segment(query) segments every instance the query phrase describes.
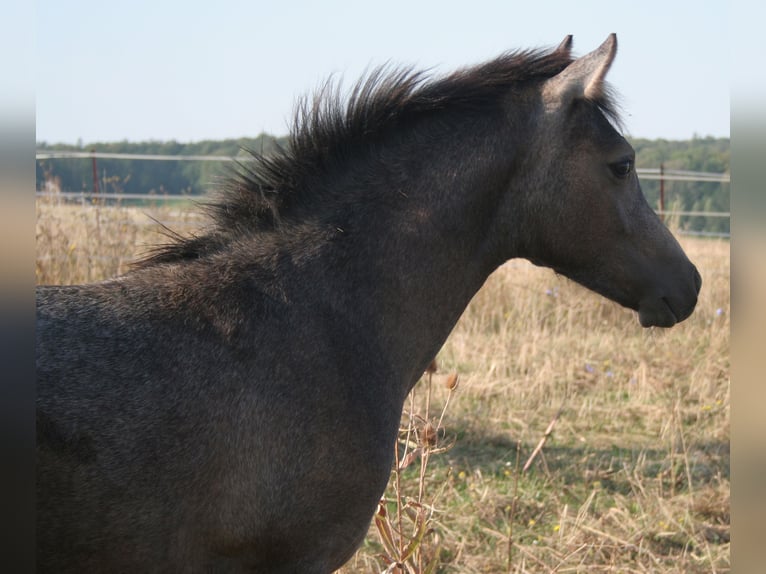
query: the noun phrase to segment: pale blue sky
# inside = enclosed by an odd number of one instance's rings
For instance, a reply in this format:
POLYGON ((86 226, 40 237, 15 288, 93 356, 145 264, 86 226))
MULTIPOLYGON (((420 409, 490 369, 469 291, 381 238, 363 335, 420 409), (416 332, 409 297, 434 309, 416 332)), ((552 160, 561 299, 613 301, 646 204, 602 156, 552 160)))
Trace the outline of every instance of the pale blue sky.
POLYGON ((684 139, 697 135, 729 136, 729 69, 731 54, 726 1, 697 0, 624 2, 618 1, 421 1, 355 2, 338 0, 269 2, 226 0, 202 3, 176 0, 87 1, 40 0, 37 5, 36 102, 37 141, 56 143, 155 139, 185 141, 253 136, 263 131, 278 135, 286 133, 296 98, 312 91, 329 74, 341 75, 348 86, 367 68, 387 62, 427 67, 443 72, 494 57, 507 49, 557 45, 566 34, 574 34, 574 52, 581 55, 597 47, 611 31, 618 33, 619 53, 608 78, 620 94, 627 134, 637 137, 684 139))

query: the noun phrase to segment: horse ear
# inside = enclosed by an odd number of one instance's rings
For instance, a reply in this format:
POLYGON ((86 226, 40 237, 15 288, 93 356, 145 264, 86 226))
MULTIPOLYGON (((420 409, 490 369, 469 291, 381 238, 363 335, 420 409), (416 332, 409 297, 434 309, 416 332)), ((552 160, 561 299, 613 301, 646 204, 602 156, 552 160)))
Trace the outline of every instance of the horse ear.
MULTIPOLYGON (((560 73, 546 81, 543 88, 543 98, 547 108, 552 109, 561 107, 576 99, 597 99, 604 94, 604 79, 615 57, 617 49, 617 43, 616 34, 612 33, 596 50, 574 61, 560 73)), ((562 42, 557 51, 567 44, 568 41, 571 46, 571 35, 562 42)))
POLYGON ((567 55, 571 52, 571 50, 573 43, 573 37, 571 34, 566 36, 553 52, 558 53, 563 53, 567 55))

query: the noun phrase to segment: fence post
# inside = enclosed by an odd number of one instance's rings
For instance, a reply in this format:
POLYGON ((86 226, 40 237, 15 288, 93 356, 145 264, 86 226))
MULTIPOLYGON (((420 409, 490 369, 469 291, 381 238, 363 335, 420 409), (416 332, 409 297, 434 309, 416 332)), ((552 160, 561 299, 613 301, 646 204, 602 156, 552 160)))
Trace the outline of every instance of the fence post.
POLYGON ((95 154, 95 149, 91 149, 92 159, 92 167, 93 189, 94 195, 97 197, 99 193, 99 184, 97 168, 97 160, 95 154))
POLYGON ((664 175, 664 163, 660 163, 660 179, 659 202, 660 218, 664 223, 665 219, 665 212, 664 175))

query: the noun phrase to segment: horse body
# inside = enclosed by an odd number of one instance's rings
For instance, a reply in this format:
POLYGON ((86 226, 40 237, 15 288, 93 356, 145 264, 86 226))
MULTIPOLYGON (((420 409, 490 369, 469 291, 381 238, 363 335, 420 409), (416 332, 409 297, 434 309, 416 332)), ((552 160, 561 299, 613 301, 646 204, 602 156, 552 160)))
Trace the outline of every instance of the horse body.
MULTIPOLYGON (((39 535, 43 551, 49 542, 74 551, 82 546, 75 569, 96 555, 95 571, 152 566, 161 571, 241 562, 257 571, 308 571, 328 572, 340 566, 359 544, 388 479, 403 401, 489 271, 458 269, 461 236, 453 234, 455 249, 446 249, 448 237, 435 236, 405 252, 388 241, 412 243, 406 232, 386 240, 390 219, 376 209, 374 220, 340 230, 305 230, 302 242, 311 253, 291 254, 289 264, 255 238, 251 247, 198 262, 169 263, 135 272, 104 284, 39 290, 38 347, 40 356, 38 413, 52 423, 39 428, 41 503, 55 498, 58 507, 77 517, 78 530, 40 514, 39 535), (92 464, 98 472, 53 490, 51 480, 92 464), (462 277, 450 304, 428 297, 435 285, 452 283, 462 277), (80 449, 62 456, 55 438, 61 434, 61 445, 84 442, 80 449), (46 539, 61 527, 66 544, 46 539), (367 254, 349 261, 341 253, 347 249, 367 254), (104 463, 114 462, 113 476, 105 477, 104 463), (103 543, 108 525, 107 539, 120 541, 117 549, 103 543), (103 510, 113 508, 121 514, 104 519, 103 510), (115 460, 99 461, 97 453, 109 453, 115 460), (72 365, 73 357, 85 358, 80 369, 72 365)), ((409 234, 418 234, 433 216, 414 208, 409 234)), ((55 569, 62 571, 61 555, 52 553, 55 569)))
POLYGON ((305 109, 289 150, 280 159, 266 158, 232 185, 212 209, 217 226, 206 235, 176 242, 124 276, 96 285, 38 288, 38 565, 42 571, 331 572, 349 559, 364 536, 389 475, 403 401, 491 271, 511 257, 526 257, 638 311, 642 324, 669 326, 691 314, 700 284, 699 274, 643 199, 632 166, 632 149, 610 124, 602 83, 617 46, 612 36, 597 51, 572 62, 567 40, 553 53, 509 56, 426 85, 415 75, 376 76, 356 88, 346 111, 333 106, 305 109))

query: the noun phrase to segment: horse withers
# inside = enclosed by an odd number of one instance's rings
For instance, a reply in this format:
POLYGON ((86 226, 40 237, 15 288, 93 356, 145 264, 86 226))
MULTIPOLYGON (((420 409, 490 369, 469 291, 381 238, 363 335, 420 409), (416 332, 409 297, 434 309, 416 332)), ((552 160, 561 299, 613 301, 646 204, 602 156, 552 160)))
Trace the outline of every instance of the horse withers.
POLYGON ((668 327, 687 318, 694 308, 702 279, 643 197, 634 168, 634 152, 618 131, 618 118, 604 80, 617 50, 613 34, 596 51, 574 60, 569 37, 553 51, 517 51, 437 79, 406 69, 379 69, 360 81, 345 99, 330 83, 298 106, 289 145, 268 157, 254 155, 207 206, 212 222, 201 234, 162 246, 125 275, 94 285, 37 287, 37 564, 41 572, 332 572, 348 560, 361 542, 387 482, 404 398, 443 344, 462 311, 493 270, 512 257, 522 257, 552 269, 637 312, 642 326, 668 327))

